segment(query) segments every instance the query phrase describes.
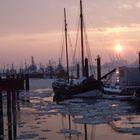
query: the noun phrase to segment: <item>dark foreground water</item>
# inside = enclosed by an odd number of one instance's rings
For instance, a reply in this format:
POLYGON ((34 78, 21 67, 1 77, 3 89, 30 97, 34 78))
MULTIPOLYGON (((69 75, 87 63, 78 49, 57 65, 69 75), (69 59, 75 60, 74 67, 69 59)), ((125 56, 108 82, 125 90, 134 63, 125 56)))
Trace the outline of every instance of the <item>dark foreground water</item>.
MULTIPOLYGON (((31 80, 31 90, 28 92, 24 92, 20 93, 22 99, 27 100, 29 99, 29 103, 22 100, 17 101, 19 108, 16 112, 16 128, 14 129, 16 136, 16 140, 112 140, 110 139, 117 140, 125 140, 123 139, 132 140, 139 140, 140 136, 140 117, 139 113, 140 107, 131 102, 110 100, 100 99, 96 100, 92 99, 88 100, 78 99, 68 100, 61 102, 57 103, 53 102, 53 92, 51 88, 51 84, 52 80, 38 80, 31 80)), ((8 132, 9 130, 7 125, 8 125, 6 109, 6 103, 4 100, 4 135, 3 140, 14 140, 14 138, 9 137, 8 132)))

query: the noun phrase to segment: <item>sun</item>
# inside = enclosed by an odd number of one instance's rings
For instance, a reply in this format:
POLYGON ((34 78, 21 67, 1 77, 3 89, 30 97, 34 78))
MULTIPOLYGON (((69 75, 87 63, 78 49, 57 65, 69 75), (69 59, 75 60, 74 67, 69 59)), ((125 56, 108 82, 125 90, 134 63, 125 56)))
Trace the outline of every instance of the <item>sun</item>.
POLYGON ((115 51, 118 52, 122 52, 123 48, 122 45, 118 44, 116 44, 115 47, 115 51))

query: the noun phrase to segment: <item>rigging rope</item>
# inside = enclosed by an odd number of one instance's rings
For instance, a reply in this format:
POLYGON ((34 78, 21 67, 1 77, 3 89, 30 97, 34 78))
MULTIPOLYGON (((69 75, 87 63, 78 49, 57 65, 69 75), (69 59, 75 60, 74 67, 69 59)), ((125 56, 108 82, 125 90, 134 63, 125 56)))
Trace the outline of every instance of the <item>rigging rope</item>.
POLYGON ((64 46, 64 37, 63 35, 62 44, 61 50, 60 54, 61 52, 60 56, 60 60, 59 60, 61 64, 63 59, 64 46))
POLYGON ((68 34, 68 40, 70 45, 71 53, 72 55, 73 53, 73 49, 72 45, 73 47, 72 43, 69 33, 68 34))
MULTIPOLYGON (((79 20, 76 34, 76 41, 75 42, 73 55, 72 59, 72 63, 75 67, 76 62, 77 64, 76 59, 76 52, 77 48, 78 44, 77 46, 78 42, 79 31, 80 25, 80 20, 79 20)), ((74 66, 72 69, 72 74, 74 70, 74 66)))
POLYGON ((92 74, 95 74, 95 71, 93 67, 91 66, 93 66, 93 62, 91 53, 90 46, 88 40, 86 29, 85 22, 83 20, 84 26, 84 30, 85 40, 85 44, 87 53, 89 60, 89 66, 92 74))
MULTIPOLYGON (((95 71, 93 67, 92 68, 93 64, 92 66, 93 62, 92 57, 90 49, 87 35, 84 21, 83 20, 84 26, 84 33, 85 39, 84 43, 86 47, 86 52, 88 56, 89 60, 89 65, 91 73, 92 74, 96 75, 95 74, 95 71)), ((72 59, 72 64, 75 66, 77 62, 76 59, 76 54, 78 45, 78 41, 80 26, 80 21, 79 19, 78 28, 77 26, 76 40, 75 44, 74 51, 72 59)), ((74 66, 72 69, 72 74, 74 70, 74 66)), ((80 58, 79 56, 78 58, 80 58)))

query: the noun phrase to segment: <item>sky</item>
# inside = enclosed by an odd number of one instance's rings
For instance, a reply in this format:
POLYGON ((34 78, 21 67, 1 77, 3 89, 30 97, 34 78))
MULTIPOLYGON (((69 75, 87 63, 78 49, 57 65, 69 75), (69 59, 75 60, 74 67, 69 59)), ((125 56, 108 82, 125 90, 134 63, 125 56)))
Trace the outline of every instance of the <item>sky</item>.
MULTIPOLYGON (((72 45, 68 45, 74 48, 76 39, 76 36, 79 19, 79 0, 0 0, 0 67, 5 66, 3 65, 14 63, 15 65, 19 65, 24 64, 24 61, 30 62, 30 57, 34 56, 36 63, 41 62, 45 64, 51 59, 52 60, 58 61, 60 57, 60 51, 62 47, 63 32, 64 24, 63 14, 64 8, 66 8, 67 14, 68 31, 72 45)), ((93 60, 99 55, 100 55, 102 59, 102 63, 109 61, 119 55, 122 59, 126 59, 128 62, 132 62, 137 59, 140 46, 140 19, 139 15, 140 11, 140 0, 83 0, 83 6, 84 18, 88 40, 88 43, 90 47, 91 53, 93 60), (117 45, 122 46, 122 51, 115 51, 115 46, 117 45)), ((70 57, 72 56, 70 53, 70 57)))

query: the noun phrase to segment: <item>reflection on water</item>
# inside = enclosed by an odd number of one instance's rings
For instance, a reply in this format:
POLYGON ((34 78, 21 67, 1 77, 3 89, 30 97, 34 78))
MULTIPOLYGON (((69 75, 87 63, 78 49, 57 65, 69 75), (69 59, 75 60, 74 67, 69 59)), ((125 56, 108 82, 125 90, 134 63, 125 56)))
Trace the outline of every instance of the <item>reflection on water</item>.
MULTIPOLYGON (((128 102, 121 101, 107 100, 101 100, 103 99, 96 100, 92 99, 88 100, 78 99, 68 100, 57 103, 53 102, 52 99, 53 93, 50 86, 51 86, 50 81, 47 85, 48 80, 41 80, 41 83, 46 83, 46 89, 44 88, 41 89, 39 85, 36 85, 36 90, 33 84, 34 89, 29 92, 21 92, 20 100, 13 102, 7 98, 12 97, 15 98, 11 91, 11 96, 7 97, 3 94, 3 100, 0 96, 1 103, 3 102, 3 107, 0 103, 1 108, 0 111, 1 115, 0 122, 0 140, 23 140, 27 139, 32 140, 85 140, 109 140, 107 139, 122 140, 126 139, 129 140, 138 140, 140 133, 140 116, 136 109, 137 106, 128 102), (5 104, 8 100, 8 105, 5 104), (23 96, 24 93, 27 96, 23 96), (2 126, 3 122, 5 124, 2 126)), ((37 80, 38 84, 40 82, 37 80)), ((35 81, 32 82, 35 83, 35 81)))

